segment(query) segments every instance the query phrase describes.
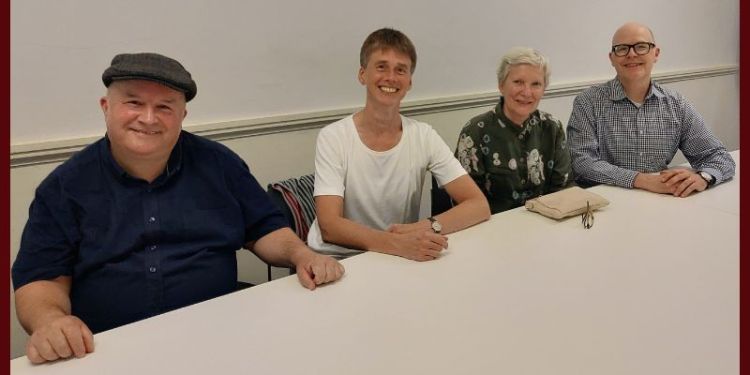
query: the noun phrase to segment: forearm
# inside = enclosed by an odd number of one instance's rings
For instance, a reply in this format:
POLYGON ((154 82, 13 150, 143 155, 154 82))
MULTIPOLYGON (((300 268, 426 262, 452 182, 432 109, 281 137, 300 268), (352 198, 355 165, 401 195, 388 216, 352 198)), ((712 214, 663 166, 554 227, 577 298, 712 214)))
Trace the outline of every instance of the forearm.
POLYGON ((16 312, 20 323, 27 333, 31 334, 39 328, 56 319, 71 314, 71 304, 69 295, 70 285, 70 277, 66 276, 62 276, 52 280, 43 280, 32 282, 23 286, 15 291, 15 298, 16 312))
POLYGON ((339 279, 344 273, 344 268, 331 257, 317 254, 309 248, 288 228, 281 228, 262 237, 254 243, 248 243, 246 247, 250 249, 264 261, 274 265, 292 267, 296 270, 297 276, 301 284, 308 289, 315 289, 317 285, 332 282, 339 279))
POLYGON ((634 181, 638 172, 616 166, 606 161, 589 158, 584 158, 577 160, 574 164, 574 170, 577 176, 589 181, 628 188, 633 188, 634 181))
POLYGON ((396 234, 371 228, 348 219, 341 217, 334 217, 327 220, 319 220, 321 230, 323 239, 326 242, 349 248, 370 251, 374 251, 394 255, 400 255, 399 250, 394 241, 396 234))
POLYGON ((245 246, 258 256, 263 261, 274 266, 285 267, 292 267, 299 263, 299 258, 304 256, 308 252, 310 252, 309 248, 288 228, 281 228, 266 235, 253 244, 249 244, 245 246))
MULTIPOLYGON (((490 216, 490 210, 486 199, 482 195, 474 198, 468 199, 455 206, 449 210, 435 217, 440 223, 442 227, 442 233, 445 234, 456 232, 484 221, 488 220, 490 216)), ((426 220, 427 229, 431 228, 426 220)))
POLYGON ((702 160, 697 161, 689 159, 688 160, 693 168, 700 171, 704 171, 710 174, 716 178, 716 184, 720 183, 730 179, 735 175, 736 164, 731 155, 726 150, 721 149, 702 160))
POLYGON ((684 110, 682 126, 683 126, 679 147, 685 157, 694 169, 707 172, 716 178, 716 183, 720 183, 729 179, 735 175, 736 164, 732 157, 718 138, 708 129, 703 118, 692 105, 685 99, 683 108, 684 110))
POLYGON ((441 233, 446 234, 458 231, 483 221, 488 220, 491 214, 489 204, 484 194, 472 178, 468 175, 463 175, 446 184, 444 188, 457 204, 449 210, 436 216, 435 217, 441 225, 442 229, 441 233))

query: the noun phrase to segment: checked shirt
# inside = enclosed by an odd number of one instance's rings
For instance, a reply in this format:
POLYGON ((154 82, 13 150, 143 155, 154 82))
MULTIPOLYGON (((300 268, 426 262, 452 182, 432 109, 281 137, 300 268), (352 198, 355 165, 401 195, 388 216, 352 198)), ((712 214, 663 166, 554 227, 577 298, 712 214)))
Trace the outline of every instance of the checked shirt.
POLYGON ((631 188, 638 172, 655 173, 666 169, 679 148, 693 169, 709 172, 719 183, 734 176, 735 164, 723 145, 711 132, 700 115, 684 96, 653 82, 643 104, 637 105, 628 99, 620 82, 616 79, 589 88, 575 98, 572 113, 567 128, 568 144, 571 154, 573 171, 580 182, 601 183, 631 188))

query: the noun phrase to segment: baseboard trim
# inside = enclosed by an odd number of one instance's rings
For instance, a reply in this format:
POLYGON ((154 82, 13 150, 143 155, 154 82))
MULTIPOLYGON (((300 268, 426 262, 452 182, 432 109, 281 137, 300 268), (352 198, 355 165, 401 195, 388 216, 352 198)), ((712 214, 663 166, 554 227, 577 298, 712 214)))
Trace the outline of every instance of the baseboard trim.
MULTIPOLYGON (((187 130, 213 140, 219 141, 320 128, 352 113, 360 108, 355 107, 334 110, 303 113, 188 126, 183 127, 187 130)), ((94 136, 55 141, 11 145, 10 166, 12 168, 63 161, 84 147, 102 136, 94 136)), ((403 102, 402 113, 407 116, 411 116, 490 106, 498 101, 498 92, 483 93, 445 97, 424 100, 403 102)), ((656 73, 652 76, 656 82, 667 83, 709 78, 719 76, 738 74, 739 69, 737 65, 726 65, 695 69, 656 73)), ((592 85, 607 81, 610 78, 551 85, 545 92, 545 98, 563 97, 576 95, 592 85)))

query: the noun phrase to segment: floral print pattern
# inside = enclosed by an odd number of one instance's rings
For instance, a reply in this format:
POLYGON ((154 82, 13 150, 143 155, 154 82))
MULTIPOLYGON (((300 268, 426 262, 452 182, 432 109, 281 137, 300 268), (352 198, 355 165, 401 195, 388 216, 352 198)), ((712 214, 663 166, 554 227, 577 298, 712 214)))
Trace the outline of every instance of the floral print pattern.
POLYGON ((565 133, 561 122, 548 113, 537 110, 522 124, 515 124, 502 113, 503 97, 500 103, 492 110, 471 119, 461 130, 455 155, 486 196, 494 213, 521 206, 528 199, 560 190, 568 186, 571 163, 569 153, 565 146, 565 133))
POLYGON ((474 171, 478 170, 477 162, 479 160, 477 156, 477 150, 474 146, 474 143, 471 137, 466 135, 462 135, 459 140, 458 147, 456 153, 458 159, 461 164, 468 173, 472 173, 472 166, 474 171))

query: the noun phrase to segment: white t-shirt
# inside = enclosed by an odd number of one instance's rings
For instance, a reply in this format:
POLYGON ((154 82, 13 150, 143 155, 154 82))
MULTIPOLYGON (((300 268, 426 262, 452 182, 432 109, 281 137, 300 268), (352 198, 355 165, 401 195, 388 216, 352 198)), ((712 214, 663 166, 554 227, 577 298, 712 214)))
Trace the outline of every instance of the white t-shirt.
MULTIPOLYGON (((439 185, 443 186, 466 173, 445 142, 430 125, 402 116, 402 134, 398 144, 389 150, 381 152, 371 150, 360 139, 352 115, 322 128, 318 136, 316 148, 314 196, 333 195, 344 197, 343 217, 375 229, 385 230, 392 224, 412 223, 418 221, 422 189, 426 176, 426 171, 430 171, 435 177, 439 185)), ((342 258, 362 252, 323 242, 317 218, 311 226, 308 236, 308 245, 319 252, 342 258)))

